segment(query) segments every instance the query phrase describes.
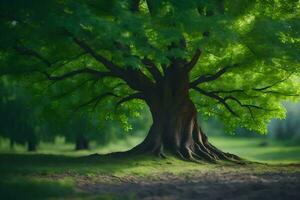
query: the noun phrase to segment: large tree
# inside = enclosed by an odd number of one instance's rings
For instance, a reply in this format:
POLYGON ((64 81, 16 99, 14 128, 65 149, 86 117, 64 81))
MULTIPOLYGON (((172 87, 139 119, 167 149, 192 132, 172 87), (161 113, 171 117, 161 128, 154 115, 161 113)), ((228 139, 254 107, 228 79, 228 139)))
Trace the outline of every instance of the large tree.
POLYGON ((223 120, 229 131, 238 126, 265 133, 266 125, 272 118, 285 116, 281 101, 289 99, 296 99, 299 93, 297 74, 299 70, 300 50, 300 4, 298 0, 154 0, 120 0, 116 1, 94 0, 1 0, 0 7, 1 55, 1 74, 29 74, 38 79, 44 77, 57 84, 61 84, 64 96, 78 89, 81 94, 78 100, 82 102, 77 108, 89 105, 103 109, 115 102, 119 108, 118 113, 121 120, 126 116, 119 113, 127 108, 132 109, 138 103, 134 99, 140 99, 147 104, 152 115, 153 123, 145 140, 127 153, 141 154, 150 153, 162 156, 164 150, 189 160, 201 159, 212 161, 219 159, 231 160, 237 157, 219 150, 210 143, 197 122, 197 110, 205 116, 216 116, 223 120))
POLYGON ((39 135, 35 129, 38 123, 32 123, 37 121, 36 108, 34 109, 30 107, 30 101, 32 101, 32 97, 28 95, 25 90, 14 82, 6 79, 0 79, 0 128, 0 135, 9 139, 11 147, 12 149, 15 143, 26 144, 28 151, 35 151, 39 141, 41 135, 39 135))

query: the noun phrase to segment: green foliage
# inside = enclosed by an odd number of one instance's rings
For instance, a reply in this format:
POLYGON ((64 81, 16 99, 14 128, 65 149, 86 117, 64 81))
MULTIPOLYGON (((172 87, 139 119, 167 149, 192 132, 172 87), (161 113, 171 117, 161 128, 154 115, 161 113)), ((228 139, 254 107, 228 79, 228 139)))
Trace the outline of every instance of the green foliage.
MULTIPOLYGON (((228 100, 228 104, 240 117, 235 117, 218 101, 191 91, 191 95, 200 112, 208 116, 216 116, 225 122, 227 128, 230 132, 239 126, 262 133, 266 132, 266 124, 273 118, 283 118, 286 114, 281 104, 283 100, 298 100, 299 89, 300 49, 300 3, 296 0, 237 1, 227 0, 187 0, 140 1, 139 12, 131 12, 130 1, 98 1, 92 0, 82 1, 60 0, 43 1, 33 0, 1 0, 0 5, 0 29, 1 33, 0 44, 1 74, 31 74, 34 79, 41 80, 45 74, 59 75, 86 67, 105 72, 107 67, 93 58, 75 43, 69 33, 84 41, 96 52, 124 69, 142 70, 145 74, 146 68, 140 60, 147 57, 157 64, 160 71, 174 59, 191 59, 196 49, 200 48, 202 52, 200 60, 192 71, 190 77, 192 81, 201 75, 214 74, 224 66, 238 64, 238 67, 233 68, 216 80, 200 86, 207 91, 222 91, 220 95, 225 98, 228 92, 234 90, 244 91, 229 93, 240 101, 228 100), (257 106, 250 109, 239 104, 257 106), (185 48, 181 47, 182 38, 185 38, 185 48), (263 90, 257 89, 273 86, 263 90)), ((115 103, 135 91, 123 81, 114 77, 106 77, 100 80, 85 74, 62 81, 58 81, 44 92, 53 96, 70 97, 60 103, 68 108, 87 103, 101 94, 110 92, 116 95, 108 95, 92 104, 96 109, 100 119, 119 119, 124 125, 125 129, 130 129, 127 118, 135 115, 144 106, 136 101, 123 104, 116 108, 115 103)), ((45 81, 32 85, 36 89, 45 88, 45 81)), ((54 105, 59 104, 55 100, 54 105)))
POLYGON ((15 199, 21 199, 28 200, 37 199, 41 199, 58 198, 72 196, 74 193, 73 186, 74 188, 74 183, 70 180, 48 181, 50 180, 44 181, 46 180, 32 179, 28 180, 28 178, 23 178, 19 177, 8 181, 0 181, 0 196, 2 199, 6 199, 10 200, 15 199))
POLYGON ((287 116, 285 120, 275 120, 270 124, 270 128, 272 133, 271 137, 276 138, 282 140, 292 140, 295 144, 299 144, 300 138, 300 104, 297 104, 285 103, 285 106, 287 110, 287 116))
POLYGON ((1 80, 0 85, 1 96, 0 103, 0 119, 1 123, 0 128, 0 135, 10 138, 11 142, 26 143, 30 142, 36 144, 37 144, 38 140, 38 136, 36 133, 34 124, 31 123, 34 118, 34 114, 30 108, 29 109, 30 103, 29 105, 30 100, 22 88, 18 87, 13 83, 9 83, 7 79, 4 79, 4 81, 1 80))
MULTIPOLYGON (((65 148, 53 148, 53 144, 50 144, 43 154, 26 154, 22 153, 14 154, 0 154, 0 174, 2 178, 0 181, 0 199, 54 199, 60 198, 69 199, 79 198, 86 199, 105 199, 107 198, 95 196, 95 193, 90 194, 82 193, 78 188, 78 184, 90 185, 101 184, 120 184, 120 181, 129 180, 147 181, 171 177, 172 181, 174 176, 182 178, 202 174, 214 174, 227 175, 232 173, 235 177, 239 174, 242 176, 246 174, 253 173, 256 177, 260 174, 280 173, 294 175, 300 171, 299 165, 295 163, 300 161, 299 155, 300 147, 287 147, 273 141, 266 147, 259 146, 264 140, 260 139, 236 138, 212 137, 212 142, 227 151, 237 153, 245 158, 262 162, 268 162, 268 165, 261 164, 235 165, 222 163, 213 165, 206 163, 201 164, 190 162, 185 162, 172 157, 165 159, 160 159, 144 156, 113 159, 97 157, 77 157, 82 155, 81 152, 69 151, 68 156, 60 154, 66 154, 66 150, 60 151, 65 148), (287 163, 283 165, 279 165, 279 163, 287 163)), ((84 152, 87 156, 95 151, 84 152)), ((125 199, 125 194, 121 197, 115 199, 125 199)), ((112 199, 113 195, 111 197, 106 199, 112 199)))
MULTIPOLYGON (((0 103, 0 134, 2 137, 9 138, 12 144, 27 144, 30 142, 36 145, 41 142, 54 142, 57 136, 65 137, 67 142, 74 142, 79 138, 84 138, 88 141, 92 140, 99 144, 107 144, 118 139, 127 137, 127 135, 122 133, 123 128, 132 135, 136 135, 135 130, 131 132, 132 126, 136 127, 139 125, 144 128, 150 124, 144 122, 142 126, 135 118, 130 120, 124 115, 118 115, 122 123, 117 123, 110 119, 105 119, 101 121, 104 117, 101 113, 87 110, 74 110, 75 105, 67 107, 67 103, 73 103, 67 98, 61 102, 57 102, 51 99, 48 95, 44 95, 40 92, 42 88, 40 83, 35 85, 28 85, 24 79, 17 81, 13 78, 3 77, 0 80, 0 92, 1 96, 0 103)), ((133 110, 130 110, 133 116, 140 118, 139 113, 133 113, 133 110)), ((72 95, 71 98, 78 98, 80 97, 72 95)), ((54 87, 50 89, 58 89, 54 87)), ((38 150, 41 151, 40 147, 38 150)))

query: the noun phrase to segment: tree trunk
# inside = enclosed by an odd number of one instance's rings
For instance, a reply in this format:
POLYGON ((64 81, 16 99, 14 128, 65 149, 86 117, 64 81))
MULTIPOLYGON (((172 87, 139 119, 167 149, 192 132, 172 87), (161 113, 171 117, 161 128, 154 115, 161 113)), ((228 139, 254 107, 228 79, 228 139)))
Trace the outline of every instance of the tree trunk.
POLYGON ((197 120, 197 111, 195 106, 189 96, 189 88, 190 90, 188 72, 182 67, 171 67, 166 70, 165 75, 162 80, 158 81, 155 88, 146 91, 143 95, 152 115, 153 123, 144 141, 127 152, 116 152, 111 155, 121 156, 125 153, 130 155, 143 154, 154 154, 160 157, 165 157, 165 152, 178 156, 183 159, 197 162, 201 160, 212 162, 216 162, 218 160, 225 160, 239 163, 243 163, 239 157, 229 153, 225 153, 218 149, 209 142, 207 137, 198 125, 197 120))
POLYGON ((198 125, 196 108, 190 99, 186 99, 182 104, 177 104, 173 102, 170 102, 170 107, 167 111, 161 108, 160 110, 152 111, 153 123, 148 134, 142 143, 130 150, 130 152, 139 154, 152 153, 161 157, 165 157, 164 151, 176 155, 185 160, 193 160, 191 161, 203 160, 211 162, 215 162, 217 160, 222 160, 237 161, 241 159, 233 154, 225 153, 218 149, 209 142, 207 137, 198 125))
POLYGON ((10 139, 10 149, 13 150, 14 149, 14 145, 15 143, 13 139, 10 139))
POLYGON ((198 125, 197 120, 197 111, 195 106, 189 96, 189 85, 188 74, 183 70, 177 68, 173 68, 167 72, 165 79, 158 83, 158 87, 153 91, 148 91, 145 95, 145 100, 149 107, 152 115, 153 123, 148 134, 142 143, 127 152, 127 153, 138 154, 152 153, 161 157, 165 157, 164 151, 176 155, 185 160, 197 161, 202 160, 213 162, 220 160, 226 160, 238 162, 241 162, 239 157, 228 153, 225 153, 218 149, 209 142, 207 137, 198 125))
POLYGON ((29 141, 28 140, 27 149, 29 152, 36 151, 36 143, 37 142, 29 141))
POLYGON ((76 143, 75 150, 85 150, 89 149, 89 141, 85 138, 86 137, 80 136, 76 138, 76 143))

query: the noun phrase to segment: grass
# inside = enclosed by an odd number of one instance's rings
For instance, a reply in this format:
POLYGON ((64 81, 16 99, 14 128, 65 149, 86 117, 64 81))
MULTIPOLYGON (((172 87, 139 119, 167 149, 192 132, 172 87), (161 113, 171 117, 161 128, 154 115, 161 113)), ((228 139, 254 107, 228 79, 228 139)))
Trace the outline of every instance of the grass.
POLYGON ((221 137, 214 137, 210 139, 215 146, 222 148, 222 150, 230 152, 249 160, 273 164, 277 164, 282 163, 286 164, 291 163, 300 163, 300 145, 288 145, 287 142, 282 142, 274 140, 267 140, 263 138, 237 138, 231 137, 227 138, 221 137))
POLYGON ((7 199, 5 200, 14 199, 25 199, 23 200, 32 199, 38 199, 57 198, 71 197, 74 193, 74 185, 73 180, 64 179, 56 181, 52 180, 44 180, 36 178, 32 178, 16 176, 8 181, 0 181, 0 195, 1 199, 7 199))
MULTIPOLYGON (((142 137, 132 137, 125 139, 112 142, 104 146, 100 146, 95 143, 96 142, 91 142, 90 147, 91 145, 91 149, 89 150, 74 151, 74 144, 70 143, 65 143, 64 138, 58 137, 57 137, 54 144, 52 143, 42 142, 38 147, 38 154, 49 154, 75 156, 83 156, 92 154, 96 153, 103 154, 109 153, 115 151, 124 151, 136 145, 142 141, 142 137)), ((17 153, 28 154, 24 145, 15 145, 13 151, 10 149, 8 140, 0 138, 0 153, 17 153)))
MULTIPOLYGON (((150 179, 165 173, 171 173, 178 174, 187 171, 203 169, 208 169, 208 164, 201 165, 200 169, 198 164, 192 163, 186 164, 185 162, 172 158, 165 160, 161 160, 156 158, 146 157, 140 157, 116 159, 102 158, 80 158, 73 156, 38 154, 1 154, 0 157, 0 199, 31 199, 66 198, 77 198, 81 199, 93 198, 75 190, 75 183, 84 183, 87 179, 88 183, 112 181, 112 177, 115 177, 113 181, 119 182, 121 179, 130 177, 150 179)), ((105 196, 101 197, 97 196, 97 199, 114 199, 114 196, 105 196)))
MULTIPOLYGON (((216 146, 225 151, 233 153, 238 155, 246 159, 254 161, 269 163, 284 163, 286 164, 291 163, 300 162, 300 144, 289 145, 290 142, 282 142, 274 140, 263 138, 251 138, 229 137, 210 137, 210 141, 216 146)), ((38 150, 38 154, 56 155, 60 155, 76 157, 88 155, 96 153, 103 154, 115 151, 124 151, 136 145, 142 141, 142 138, 138 137, 130 137, 132 138, 117 141, 104 146, 98 146, 94 143, 91 144, 91 150, 74 151, 74 144, 69 143, 65 144, 63 138, 58 138, 54 144, 48 143, 44 143, 40 144, 38 150)), ((9 142, 6 140, 0 140, 0 153, 13 154, 17 154, 34 155, 31 153, 26 152, 26 148, 20 145, 16 145, 14 151, 9 150, 9 142)))
MULTIPOLYGON (((125 150, 139 142, 141 138, 134 138, 130 141, 124 141, 103 147, 95 147, 89 151, 81 151, 77 152, 73 150, 73 145, 67 144, 63 144, 61 140, 58 140, 55 145, 45 144, 41 144, 38 153, 27 153, 22 147, 18 146, 14 152, 8 151, 8 148, 2 145, 0 156, 0 199, 55 199, 59 198, 64 199, 103 199, 114 199, 113 195, 100 196, 94 197, 76 190, 76 185, 87 182, 89 183, 111 181, 113 180, 117 182, 124 178, 128 178, 155 179, 163 174, 169 173, 174 174, 181 174, 214 171, 217 173, 224 170, 231 171, 238 170, 241 174, 250 170, 259 172, 279 170, 275 167, 279 164, 300 163, 300 146, 290 146, 274 141, 270 141, 266 144, 263 138, 233 138, 213 137, 211 139, 212 143, 224 150, 237 154, 244 158, 255 161, 271 163, 273 165, 267 166, 261 165, 238 166, 227 163, 223 163, 215 165, 205 163, 200 164, 185 162, 172 157, 164 160, 152 157, 141 156, 132 158, 123 158, 119 159, 92 157, 81 157, 95 152, 106 153, 112 150, 125 150), (106 179, 107 176, 111 178, 106 179)), ((300 172, 300 168, 295 167, 284 169, 294 171, 300 172)))

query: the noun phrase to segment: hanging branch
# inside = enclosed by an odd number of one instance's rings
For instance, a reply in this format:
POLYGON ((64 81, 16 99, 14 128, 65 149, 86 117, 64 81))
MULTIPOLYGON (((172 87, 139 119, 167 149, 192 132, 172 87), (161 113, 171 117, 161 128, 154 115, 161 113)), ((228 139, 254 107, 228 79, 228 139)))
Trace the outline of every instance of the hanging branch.
POLYGON ((95 97, 94 97, 88 101, 85 102, 77 106, 74 111, 78 111, 80 108, 93 104, 91 103, 95 103, 94 106, 94 110, 95 108, 100 101, 106 97, 110 96, 115 97, 119 97, 119 96, 111 92, 107 92, 102 94, 101 94, 95 97))
POLYGON ((97 78, 110 77, 116 76, 112 73, 110 72, 103 72, 99 71, 89 68, 83 68, 81 69, 76 70, 69 72, 68 72, 59 76, 53 76, 46 72, 42 72, 47 78, 49 80, 58 81, 62 80, 79 75, 80 74, 90 74, 96 76, 97 78))
POLYGON ((190 62, 188 62, 185 66, 185 67, 188 72, 192 70, 196 65, 202 53, 203 52, 199 49, 197 49, 194 54, 190 62))
POLYGON ((244 104, 237 98, 231 95, 223 97, 222 97, 218 95, 214 92, 209 92, 202 89, 198 87, 193 87, 193 89, 204 95, 214 99, 223 104, 228 111, 235 116, 239 117, 238 116, 238 114, 231 108, 227 102, 229 100, 231 100, 237 103, 241 107, 248 109, 250 113, 253 120, 255 121, 252 110, 252 108, 261 110, 270 111, 274 111, 272 110, 263 108, 263 107, 255 105, 249 104, 244 104))
POLYGON ((118 101, 116 105, 116 108, 122 104, 129 101, 136 99, 144 99, 143 94, 139 92, 135 93, 134 93, 127 96, 118 101))
POLYGON ((235 64, 233 65, 227 66, 221 69, 217 72, 214 74, 209 74, 203 75, 199 77, 195 80, 190 83, 190 88, 192 88, 202 83, 210 82, 215 80, 217 79, 227 72, 228 72, 228 70, 236 67, 240 65, 239 64, 235 64))
POLYGON ((234 111, 233 110, 227 103, 225 99, 213 93, 205 91, 198 87, 193 87, 193 89, 204 95, 214 99, 216 100, 225 106, 226 109, 233 115, 237 117, 238 117, 238 114, 234 111))
POLYGON ((142 59, 142 63, 146 66, 147 66, 147 70, 150 72, 153 77, 157 82, 161 80, 163 78, 162 75, 155 64, 154 63, 153 61, 147 58, 143 58, 145 59, 142 59))

